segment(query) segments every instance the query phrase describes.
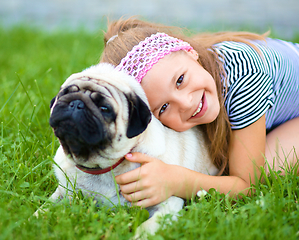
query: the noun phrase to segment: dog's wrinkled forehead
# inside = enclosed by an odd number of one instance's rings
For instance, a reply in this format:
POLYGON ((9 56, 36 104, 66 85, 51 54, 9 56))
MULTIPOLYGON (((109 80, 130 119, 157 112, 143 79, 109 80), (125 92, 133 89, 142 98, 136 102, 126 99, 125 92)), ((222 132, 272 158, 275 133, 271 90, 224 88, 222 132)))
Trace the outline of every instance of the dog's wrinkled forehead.
POLYGON ((58 95, 58 98, 63 95, 70 93, 82 93, 87 95, 91 95, 95 93, 96 92, 100 92, 107 97, 112 97, 112 95, 110 91, 103 85, 103 81, 96 79, 88 77, 82 77, 78 78, 72 79, 63 84, 60 91, 58 95))

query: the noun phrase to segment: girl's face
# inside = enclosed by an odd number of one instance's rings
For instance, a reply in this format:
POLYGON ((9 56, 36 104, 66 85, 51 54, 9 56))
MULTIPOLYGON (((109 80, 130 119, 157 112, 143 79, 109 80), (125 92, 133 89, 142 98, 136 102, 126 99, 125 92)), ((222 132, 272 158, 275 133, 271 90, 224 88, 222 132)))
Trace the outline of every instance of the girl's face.
POLYGON ((170 54, 161 59, 150 69, 142 80, 141 84, 145 92, 149 102, 151 110, 156 118, 157 118, 165 125, 177 131, 184 131, 197 125, 209 123, 215 120, 219 113, 220 107, 218 99, 215 81, 212 77, 197 61, 198 56, 194 50, 187 52, 182 50, 170 54))

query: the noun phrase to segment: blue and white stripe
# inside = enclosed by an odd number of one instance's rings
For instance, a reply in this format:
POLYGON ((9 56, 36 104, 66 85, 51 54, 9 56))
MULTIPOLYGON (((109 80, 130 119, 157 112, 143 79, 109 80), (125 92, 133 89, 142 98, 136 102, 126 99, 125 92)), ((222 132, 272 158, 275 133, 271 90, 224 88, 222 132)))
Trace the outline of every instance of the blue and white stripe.
POLYGON ((226 41, 215 45, 214 47, 224 65, 224 69, 226 73, 226 78, 223 83, 228 89, 225 102, 225 106, 233 129, 241 129, 246 127, 253 123, 266 113, 266 129, 269 130, 289 120, 299 116, 299 45, 285 41, 268 38, 266 42, 260 41, 252 41, 259 51, 257 51, 252 47, 244 43, 226 41))

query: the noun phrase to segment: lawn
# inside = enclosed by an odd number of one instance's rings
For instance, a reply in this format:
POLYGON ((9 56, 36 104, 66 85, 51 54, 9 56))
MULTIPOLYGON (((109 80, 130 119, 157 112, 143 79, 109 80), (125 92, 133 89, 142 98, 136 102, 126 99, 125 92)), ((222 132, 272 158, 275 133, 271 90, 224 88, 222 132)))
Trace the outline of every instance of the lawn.
MULTIPOLYGON (((133 236, 136 228, 147 216, 146 211, 135 208, 117 206, 113 209, 105 207, 97 207, 92 198, 86 199, 79 197, 71 201, 63 201, 58 204, 47 204, 49 211, 37 219, 31 215, 48 199, 58 185, 52 170, 53 157, 58 146, 58 142, 48 124, 50 100, 56 95, 60 86, 68 76, 98 62, 103 45, 101 29, 98 33, 90 33, 79 30, 75 32, 64 31, 48 33, 26 27, 14 27, 6 30, 0 28, 1 43, 0 62, 1 73, 0 78, 1 93, 0 98, 0 164, 1 168, 0 183, 0 239, 111 239, 128 239, 133 236)), ((283 176, 276 172, 271 172, 270 176, 263 175, 265 179, 252 188, 252 195, 235 200, 211 190, 203 199, 195 198, 187 202, 185 208, 181 213, 181 217, 170 225, 168 220, 169 216, 161 220, 164 226, 152 239, 260 239, 299 239, 299 177, 295 175, 293 169, 283 176)))

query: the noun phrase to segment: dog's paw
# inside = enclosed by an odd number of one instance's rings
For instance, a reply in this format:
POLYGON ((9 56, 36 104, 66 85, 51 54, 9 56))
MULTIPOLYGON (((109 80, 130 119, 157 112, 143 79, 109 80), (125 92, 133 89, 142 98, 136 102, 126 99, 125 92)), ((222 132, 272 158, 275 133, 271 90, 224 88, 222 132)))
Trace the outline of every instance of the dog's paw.
POLYGON ((136 230, 134 235, 132 239, 133 240, 147 240, 148 238, 149 233, 146 228, 145 230, 144 227, 145 226, 140 225, 136 230))
POLYGON ((148 235, 154 235, 158 229, 159 229, 160 225, 158 222, 159 218, 164 214, 159 213, 161 212, 156 212, 151 218, 144 222, 137 228, 133 239, 136 240, 144 240, 148 238, 148 235))
POLYGON ((147 235, 145 231, 144 231, 138 227, 136 230, 135 234, 134 235, 131 239, 132 240, 145 240, 147 239, 147 235))
POLYGON ((39 218, 40 215, 43 214, 48 211, 48 209, 40 208, 34 212, 33 216, 37 218, 39 218))

